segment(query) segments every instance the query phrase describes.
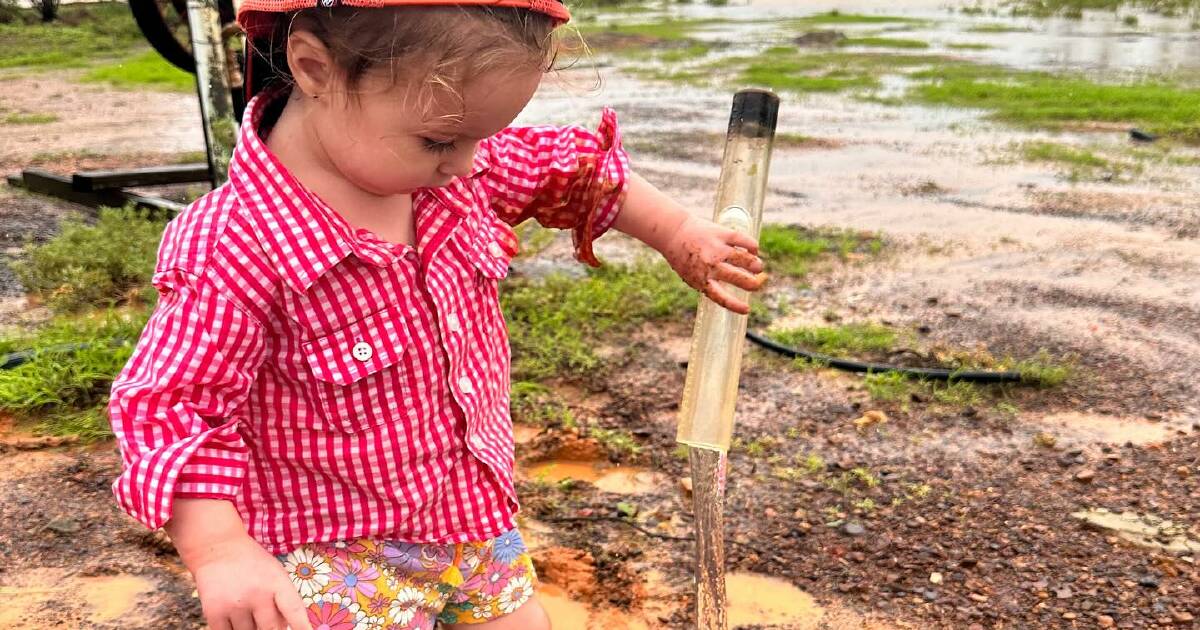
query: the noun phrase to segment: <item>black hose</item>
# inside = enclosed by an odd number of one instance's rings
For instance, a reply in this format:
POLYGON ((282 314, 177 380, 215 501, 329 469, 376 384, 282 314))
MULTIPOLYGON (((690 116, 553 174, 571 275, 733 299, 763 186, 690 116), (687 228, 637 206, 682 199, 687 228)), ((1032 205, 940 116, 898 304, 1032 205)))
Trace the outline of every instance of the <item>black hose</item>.
POLYGON ((1019 382, 1023 380, 1021 374, 1015 371, 962 371, 943 368, 911 368, 878 363, 862 362, 838 358, 785 346, 748 329, 745 336, 752 342, 759 346, 790 358, 803 358, 818 364, 849 372, 862 373, 898 373, 923 379, 945 381, 963 381, 979 383, 996 383, 1019 382))

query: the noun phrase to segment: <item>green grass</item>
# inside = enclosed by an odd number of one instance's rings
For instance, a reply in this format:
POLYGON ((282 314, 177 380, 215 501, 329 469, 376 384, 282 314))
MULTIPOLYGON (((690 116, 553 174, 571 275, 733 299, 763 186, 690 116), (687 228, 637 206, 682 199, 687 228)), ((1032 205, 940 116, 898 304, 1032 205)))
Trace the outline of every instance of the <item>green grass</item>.
POLYGON ((60 6, 60 20, 46 25, 37 20, 32 11, 23 12, 21 21, 0 25, 0 68, 31 67, 58 68, 87 66, 96 59, 124 56, 147 47, 147 43, 135 24, 127 4, 114 2, 90 4, 66 5, 60 6))
POLYGON ((1188 142, 1200 142, 1200 92, 1165 80, 1120 84, 1107 84, 1076 76, 1061 76, 1044 73, 1013 71, 991 66, 959 64, 914 73, 912 78, 924 80, 909 91, 911 97, 928 104, 991 110, 991 119, 1032 127, 1059 128, 1075 123, 1100 122, 1125 123, 1151 132, 1188 142))
POLYGON ((919 40, 909 39, 878 37, 863 37, 859 38, 848 38, 839 42, 839 46, 850 46, 903 49, 925 49, 930 47, 929 43, 919 40))
POLYGON ((895 402, 906 400, 914 390, 916 383, 903 374, 895 372, 869 373, 864 378, 864 386, 873 399, 882 401, 895 402))
POLYGON ((145 213, 133 210, 103 208, 95 225, 90 225, 78 218, 70 218, 63 221, 59 235, 46 243, 26 245, 24 258, 12 264, 13 271, 27 291, 40 297, 56 312, 76 312, 88 307, 107 306, 154 299, 153 291, 147 291, 165 221, 147 219, 145 213))
POLYGON ((1070 364, 1060 362, 1056 360, 1046 351, 1042 350, 1034 356, 1017 362, 1014 368, 1021 374, 1022 382, 1043 387, 1055 387, 1060 385, 1070 378, 1074 370, 1070 364))
POLYGON ((606 450, 618 456, 629 456, 636 455, 642 450, 641 446, 629 431, 617 429, 605 429, 597 427, 590 427, 587 432, 588 436, 597 440, 606 450))
POLYGON ((517 381, 512 384, 510 401, 513 422, 541 426, 575 427, 577 423, 571 410, 556 399, 550 389, 543 384, 527 381, 517 381))
POLYGON ((888 23, 915 24, 924 23, 924 20, 898 16, 844 13, 834 10, 827 12, 804 17, 786 22, 786 27, 793 28, 804 28, 819 25, 858 24, 884 24, 888 23))
POLYGON ((975 33, 1003 33, 1026 32, 1031 32, 1032 28, 1018 26, 1004 23, 986 23, 970 27, 965 31, 975 33))
POLYGON ((1082 17, 1083 11, 1087 10, 1115 12, 1122 9, 1140 9, 1170 17, 1196 12, 1200 5, 1199 0, 1019 0, 1012 3, 1014 14, 1039 17, 1060 16, 1077 19, 1082 17))
POLYGON ((985 50, 993 48, 991 45, 982 43, 947 43, 946 48, 954 50, 985 50))
POLYGON ((1023 160, 1054 164, 1063 168, 1063 176, 1071 181, 1094 180, 1105 174, 1118 178, 1132 172, 1140 172, 1141 168, 1138 164, 1111 160, 1101 156, 1088 149, 1057 143, 1042 141, 1023 142, 1018 148, 1023 160))
POLYGON ((688 39, 696 31, 712 25, 726 23, 722 19, 681 19, 667 18, 658 21, 624 24, 613 23, 595 24, 586 24, 579 26, 579 31, 586 36, 601 34, 613 34, 641 38, 647 43, 679 41, 688 39))
POLYGON ((18 125, 27 124, 44 124, 56 122, 60 119, 56 115, 48 114, 10 114, 3 119, 4 124, 14 124, 18 125))
POLYGON ((834 258, 846 259, 852 254, 877 255, 882 249, 883 241, 876 235, 845 230, 827 229, 818 230, 801 226, 785 226, 769 224, 763 226, 759 239, 760 249, 770 273, 783 275, 795 278, 804 278, 816 263, 834 258))
POLYGON ((76 434, 85 439, 98 439, 110 435, 104 409, 112 382, 132 353, 133 344, 149 316, 149 307, 95 313, 85 316, 60 316, 47 325, 25 336, 11 337, 0 342, 8 351, 31 350, 44 352, 32 360, 13 369, 0 371, 0 410, 24 418, 40 418, 42 431, 55 435, 76 434), (63 354, 48 349, 61 345, 81 342, 92 343, 90 347, 63 354))
POLYGON ((666 264, 645 262, 630 266, 611 265, 589 271, 585 279, 551 276, 540 281, 510 281, 501 293, 501 302, 508 325, 513 357, 512 373, 514 380, 538 381, 553 377, 583 378, 603 365, 595 350, 605 342, 617 342, 615 335, 629 332, 645 321, 683 314, 695 308, 697 295, 683 284, 666 264))
POLYGON ((898 338, 897 332, 890 328, 870 323, 854 323, 836 326, 814 326, 772 331, 769 336, 782 344, 832 355, 842 355, 884 351, 893 348, 898 338))
POLYGON ((84 76, 84 81, 109 83, 119 87, 132 88, 148 87, 165 91, 190 92, 195 90, 195 76, 183 71, 167 62, 156 52, 150 51, 140 55, 95 68, 84 76))
POLYGON ((783 91, 806 92, 830 92, 854 89, 859 90, 875 88, 880 85, 879 77, 909 68, 933 65, 939 66, 959 63, 951 59, 930 55, 876 52, 837 52, 809 53, 776 48, 756 57, 736 57, 723 59, 708 65, 709 75, 721 71, 737 73, 738 84, 751 84, 783 91))

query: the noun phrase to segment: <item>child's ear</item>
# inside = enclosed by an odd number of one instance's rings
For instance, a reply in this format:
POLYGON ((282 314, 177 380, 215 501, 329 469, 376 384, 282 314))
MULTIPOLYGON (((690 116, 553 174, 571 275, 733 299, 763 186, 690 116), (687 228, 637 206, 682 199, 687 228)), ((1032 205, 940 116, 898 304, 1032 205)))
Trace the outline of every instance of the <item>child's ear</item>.
POLYGON ((288 64, 297 87, 308 98, 325 96, 331 93, 337 72, 332 55, 324 44, 310 32, 302 30, 295 30, 288 36, 287 53, 288 64))

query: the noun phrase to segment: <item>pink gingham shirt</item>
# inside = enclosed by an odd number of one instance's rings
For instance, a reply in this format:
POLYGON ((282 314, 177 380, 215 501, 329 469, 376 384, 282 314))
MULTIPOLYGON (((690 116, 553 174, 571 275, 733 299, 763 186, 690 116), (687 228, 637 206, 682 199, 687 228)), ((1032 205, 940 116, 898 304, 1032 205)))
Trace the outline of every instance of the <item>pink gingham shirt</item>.
POLYGON ((250 102, 225 184, 198 200, 166 227, 153 280, 161 298, 132 356, 112 388, 109 410, 125 466, 113 487, 120 507, 150 528, 161 527, 170 517, 174 498, 224 498, 234 503, 252 537, 276 554, 307 543, 365 537, 441 543, 487 540, 512 527, 518 506, 513 484, 514 448, 509 403, 510 350, 496 290, 519 246, 511 226, 531 217, 546 226, 573 230, 578 258, 596 265, 590 243, 614 222, 625 190, 629 166, 613 113, 606 109, 596 134, 576 126, 509 128, 479 143, 471 174, 443 188, 417 190, 413 196, 416 247, 386 242, 367 230, 354 228, 289 173, 259 137, 265 112, 281 105, 280 92, 268 92, 250 102))

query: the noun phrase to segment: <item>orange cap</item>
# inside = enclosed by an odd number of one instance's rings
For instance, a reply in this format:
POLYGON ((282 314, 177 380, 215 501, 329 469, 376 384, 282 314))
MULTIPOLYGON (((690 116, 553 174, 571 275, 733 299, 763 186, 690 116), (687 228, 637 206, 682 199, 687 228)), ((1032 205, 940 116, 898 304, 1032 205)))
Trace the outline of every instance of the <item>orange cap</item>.
POLYGON ((274 14, 310 8, 332 8, 338 6, 351 6, 369 8, 392 6, 449 6, 456 5, 524 8, 549 15, 560 24, 567 22, 570 18, 570 14, 561 0, 243 0, 238 8, 237 20, 250 39, 269 34, 275 18, 274 14))

